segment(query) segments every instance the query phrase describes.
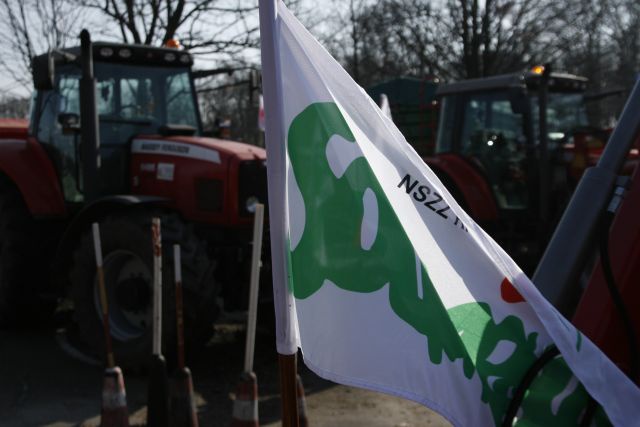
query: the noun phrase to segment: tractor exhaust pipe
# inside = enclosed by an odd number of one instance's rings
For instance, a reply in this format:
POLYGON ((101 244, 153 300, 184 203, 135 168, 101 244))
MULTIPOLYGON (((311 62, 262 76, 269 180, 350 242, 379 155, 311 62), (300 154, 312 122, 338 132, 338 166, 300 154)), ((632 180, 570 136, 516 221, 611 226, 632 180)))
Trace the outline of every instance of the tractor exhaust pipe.
POLYGON ((548 99, 549 82, 551 71, 551 64, 545 64, 543 74, 540 80, 538 93, 539 119, 539 144, 540 154, 539 181, 540 185, 539 200, 539 216, 542 234, 549 233, 549 208, 550 186, 550 168, 548 138, 547 111, 548 99))
POLYGON ((79 83, 80 97, 81 141, 81 162, 82 168, 81 187, 84 195, 85 203, 94 199, 98 196, 98 171, 100 167, 100 161, 99 148, 100 144, 98 119, 96 103, 96 80, 93 73, 93 65, 92 44, 89 32, 84 28, 80 34, 81 44, 81 62, 82 76, 79 83))

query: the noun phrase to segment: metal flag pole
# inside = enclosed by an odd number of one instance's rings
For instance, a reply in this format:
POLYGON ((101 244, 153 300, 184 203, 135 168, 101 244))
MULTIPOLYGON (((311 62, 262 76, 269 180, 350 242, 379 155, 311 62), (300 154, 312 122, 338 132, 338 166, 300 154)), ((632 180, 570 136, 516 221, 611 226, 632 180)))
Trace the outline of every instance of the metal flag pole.
POLYGON ((153 218, 151 227, 153 255, 153 284, 152 353, 149 368, 148 399, 147 425, 151 426, 160 427, 168 425, 169 415, 169 405, 168 382, 166 362, 162 354, 162 252, 161 223, 160 218, 153 218))
POLYGON ((298 409, 296 391, 296 360, 297 344, 295 340, 294 327, 291 319, 295 304, 293 296, 289 291, 286 280, 285 255, 286 207, 284 194, 286 173, 283 116, 282 89, 279 70, 279 53, 276 30, 277 10, 276 0, 260 0, 259 5, 263 83, 263 92, 265 111, 265 132, 267 156, 269 208, 274 300, 276 324, 276 341, 279 360, 282 401, 282 422, 284 427, 298 426, 298 409))
POLYGON ((174 267, 176 310, 177 345, 177 356, 178 370, 182 370, 185 366, 184 345, 184 328, 183 305, 182 283, 181 258, 180 245, 174 244, 173 248, 174 252, 174 267))
POLYGON ((153 326, 152 349, 152 353, 156 355, 161 355, 162 339, 162 255, 161 232, 161 224, 159 218, 152 218, 152 236, 153 258, 153 326))
POLYGON ((198 427, 199 424, 195 402, 192 376, 190 370, 185 363, 184 324, 183 295, 181 260, 181 250, 180 245, 174 243, 173 248, 174 270, 176 313, 177 361, 177 369, 173 376, 172 389, 170 393, 170 419, 169 424, 173 427, 198 427))
POLYGON ((101 246, 100 232, 98 223, 93 223, 92 226, 94 247, 95 251, 96 265, 97 274, 98 278, 100 302, 102 311, 102 317, 104 333, 107 362, 107 367, 112 369, 115 365, 110 331, 109 314, 108 303, 104 279, 103 260, 101 246))
POLYGON ((259 283, 260 258, 262 246, 263 220, 264 216, 264 204, 256 204, 253 234, 252 262, 251 269, 249 303, 248 312, 247 331, 245 349, 244 372, 252 372, 253 370, 257 316, 258 289, 259 283))
POLYGON ((240 376, 236 390, 236 394, 233 404, 231 427, 243 427, 252 426, 257 427, 259 423, 258 387, 257 378, 253 370, 257 313, 259 274, 261 258, 264 211, 264 205, 258 203, 255 208, 253 234, 253 246, 251 264, 250 291, 249 296, 245 350, 244 369, 240 376))

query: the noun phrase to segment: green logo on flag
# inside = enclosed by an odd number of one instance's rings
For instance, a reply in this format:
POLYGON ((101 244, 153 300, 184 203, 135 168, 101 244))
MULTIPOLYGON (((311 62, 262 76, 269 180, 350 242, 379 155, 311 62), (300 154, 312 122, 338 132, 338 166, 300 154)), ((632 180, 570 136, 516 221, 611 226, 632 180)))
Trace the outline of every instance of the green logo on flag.
MULTIPOLYGON (((291 283, 295 297, 301 299, 312 296, 327 279, 344 290, 362 293, 374 292, 389 284, 390 307, 403 320, 428 339, 428 357, 432 364, 441 364, 443 355, 452 361, 462 358, 464 375, 469 379, 477 372, 482 383, 482 401, 489 404, 496 424, 500 423, 513 391, 527 369, 535 360, 537 333, 526 335, 522 320, 512 314, 498 323, 493 320, 490 306, 483 302, 462 304, 447 310, 443 305, 424 265, 417 267, 414 249, 374 174, 364 156, 355 157, 338 178, 327 160, 327 146, 332 136, 338 136, 355 145, 355 139, 337 106, 332 103, 315 103, 308 107, 294 119, 289 129, 287 149, 296 180, 304 201, 305 224, 301 239, 290 253, 291 283), (377 207, 377 230, 372 243, 363 248, 361 237, 361 228, 365 211, 363 200, 365 193, 373 193, 377 207)), ((579 419, 581 407, 564 403, 554 410, 550 404, 555 394, 549 394, 544 398, 546 409, 535 405, 535 419, 550 423, 570 423, 579 419)), ((584 390, 578 385, 563 402, 568 402, 584 390)))

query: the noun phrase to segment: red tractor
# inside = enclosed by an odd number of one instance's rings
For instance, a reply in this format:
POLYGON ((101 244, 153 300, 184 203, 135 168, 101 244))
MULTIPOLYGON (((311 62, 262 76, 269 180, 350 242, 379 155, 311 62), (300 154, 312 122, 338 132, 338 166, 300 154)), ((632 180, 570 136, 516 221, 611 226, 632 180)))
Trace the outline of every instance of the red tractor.
POLYGON ((530 71, 469 80, 439 86, 437 93, 441 107, 435 155, 425 160, 470 215, 484 227, 516 260, 528 273, 532 272, 553 229, 584 169, 595 164, 611 130, 599 130, 588 124, 584 92, 588 80, 574 75, 551 72, 549 67, 538 66, 530 71))
POLYGON ((90 230, 91 223, 100 222, 111 327, 116 356, 122 365, 136 365, 145 361, 150 351, 152 256, 150 223, 153 216, 161 217, 164 258, 165 342, 174 340, 172 259, 169 255, 172 244, 181 244, 184 279, 187 340, 194 344, 203 342, 212 334, 212 323, 220 312, 219 301, 233 307, 244 293, 243 276, 250 252, 252 213, 257 202, 266 203, 266 157, 263 149, 245 144, 201 137, 202 128, 191 70, 192 58, 188 52, 177 49, 107 43, 92 43, 86 30, 81 33, 81 47, 50 52, 34 58, 32 65, 35 90, 29 122, 0 121, 0 325, 14 325, 40 318, 51 312, 53 299, 67 294, 72 298, 79 333, 97 356, 103 354, 96 273, 90 230))

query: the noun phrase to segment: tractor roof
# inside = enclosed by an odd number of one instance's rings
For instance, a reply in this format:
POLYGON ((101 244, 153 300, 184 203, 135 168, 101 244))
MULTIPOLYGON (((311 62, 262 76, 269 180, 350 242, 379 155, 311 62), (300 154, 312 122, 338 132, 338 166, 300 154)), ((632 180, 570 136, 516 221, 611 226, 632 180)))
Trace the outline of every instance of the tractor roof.
POLYGON ((367 92, 376 103, 378 102, 381 94, 387 95, 389 100, 392 104, 398 104, 407 106, 412 105, 418 106, 423 105, 429 105, 434 99, 438 82, 438 78, 429 78, 421 79, 413 77, 399 77, 384 81, 366 88, 367 92))
MULTIPOLYGON (((104 42, 93 42, 93 55, 94 61, 128 64, 187 67, 193 65, 193 59, 190 53, 173 48, 163 47, 155 47, 144 45, 125 44, 104 42)), ((74 62, 74 58, 77 58, 80 54, 80 47, 74 47, 57 50, 52 52, 56 63, 74 62)), ((50 53, 46 53, 41 55, 34 57, 33 62, 45 57, 50 53)))
MULTIPOLYGON (((542 75, 527 71, 528 72, 504 74, 488 77, 470 79, 452 83, 439 85, 436 95, 441 96, 466 92, 479 92, 499 89, 516 88, 523 88, 536 89, 542 77, 542 75)), ((584 92, 588 79, 580 76, 564 73, 552 72, 550 75, 549 86, 552 91, 567 92, 584 92)))

